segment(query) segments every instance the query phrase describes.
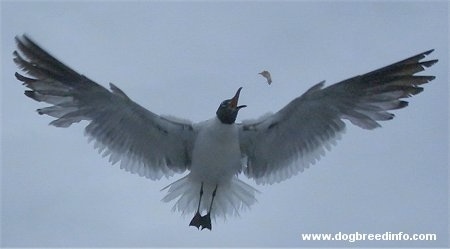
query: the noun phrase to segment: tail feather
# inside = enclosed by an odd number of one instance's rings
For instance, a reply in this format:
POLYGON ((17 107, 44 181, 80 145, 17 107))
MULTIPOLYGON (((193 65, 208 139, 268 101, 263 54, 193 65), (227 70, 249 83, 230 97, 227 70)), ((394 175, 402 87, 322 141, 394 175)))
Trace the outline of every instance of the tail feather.
MULTIPOLYGON (((247 209, 256 202, 255 193, 258 193, 259 191, 235 177, 227 184, 222 184, 217 187, 217 192, 212 207, 211 218, 221 217, 225 219, 228 216, 239 216, 241 211, 247 209)), ((192 179, 189 175, 188 175, 161 189, 168 191, 167 195, 161 200, 165 202, 176 200, 172 210, 180 212, 184 215, 190 214, 194 214, 197 210, 200 194, 201 183, 192 179)), ((212 193, 215 187, 213 184, 204 183, 203 188, 203 194, 200 206, 200 213, 205 214, 209 209, 212 197, 212 193)))

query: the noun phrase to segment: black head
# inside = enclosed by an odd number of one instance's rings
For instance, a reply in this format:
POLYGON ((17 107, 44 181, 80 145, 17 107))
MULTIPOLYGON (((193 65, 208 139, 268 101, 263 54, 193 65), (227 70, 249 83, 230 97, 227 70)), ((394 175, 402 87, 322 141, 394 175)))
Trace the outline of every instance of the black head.
POLYGON ((217 116, 220 121, 225 124, 233 124, 235 121, 239 110, 242 108, 246 107, 246 105, 243 105, 237 106, 238 101, 240 93, 242 87, 240 87, 233 98, 226 100, 223 101, 220 105, 216 113, 217 116))

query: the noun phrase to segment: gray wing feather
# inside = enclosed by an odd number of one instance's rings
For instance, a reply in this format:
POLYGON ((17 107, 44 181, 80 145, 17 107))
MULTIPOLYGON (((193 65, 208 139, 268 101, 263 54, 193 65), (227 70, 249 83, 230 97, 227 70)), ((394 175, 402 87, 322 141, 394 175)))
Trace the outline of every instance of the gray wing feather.
POLYGON ((421 71, 437 62, 437 60, 420 61, 434 50, 430 50, 371 72, 348 79, 324 88, 324 82, 315 85, 302 95, 291 102, 275 114, 265 116, 255 121, 244 121, 240 126, 240 141, 241 151, 246 162, 244 172, 249 178, 253 178, 259 184, 270 184, 287 179, 313 164, 329 150, 343 134, 346 126, 343 120, 347 119, 353 124, 364 129, 373 129, 381 126, 378 122, 392 119, 395 115, 387 111, 406 107, 408 103, 402 99, 419 93, 424 89, 418 85, 424 84, 434 79, 434 76, 418 76, 413 74, 421 71))
POLYGON ((104 157, 108 156, 110 162, 114 164, 120 161, 120 167, 126 170, 151 179, 158 179, 164 176, 170 176, 177 172, 182 172, 190 167, 191 153, 194 139, 196 135, 191 123, 187 121, 176 121, 157 115, 135 103, 121 90, 116 86, 110 83, 111 91, 96 83, 68 67, 49 54, 24 35, 16 38, 18 50, 14 52, 14 60, 20 68, 33 78, 16 73, 17 79, 23 82, 30 90, 24 91, 27 96, 37 101, 49 103, 53 105, 38 110, 38 114, 44 114, 57 118, 49 124, 59 127, 67 127, 74 123, 84 120, 89 121, 84 131, 90 140, 95 140, 95 147, 104 157))

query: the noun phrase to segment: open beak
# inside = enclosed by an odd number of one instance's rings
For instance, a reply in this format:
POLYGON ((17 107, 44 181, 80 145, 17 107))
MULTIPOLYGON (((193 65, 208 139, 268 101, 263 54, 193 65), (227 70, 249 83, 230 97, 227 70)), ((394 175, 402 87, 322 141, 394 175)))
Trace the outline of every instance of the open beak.
POLYGON ((242 88, 241 86, 237 91, 235 95, 231 100, 230 105, 230 107, 234 109, 238 109, 246 107, 246 105, 237 106, 239 98, 240 92, 242 88))

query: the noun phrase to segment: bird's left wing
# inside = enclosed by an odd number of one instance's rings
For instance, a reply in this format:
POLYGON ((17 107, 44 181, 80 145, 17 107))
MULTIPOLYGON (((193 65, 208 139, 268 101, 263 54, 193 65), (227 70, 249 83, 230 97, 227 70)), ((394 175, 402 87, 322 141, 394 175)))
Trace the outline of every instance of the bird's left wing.
POLYGON ((192 147, 196 134, 191 123, 187 121, 178 121, 160 116, 142 107, 133 101, 121 90, 114 85, 110 84, 111 91, 98 84, 68 67, 49 54, 24 35, 16 38, 18 51, 14 51, 14 60, 20 68, 33 78, 26 77, 16 72, 16 76, 28 89, 25 94, 36 101, 48 103, 52 105, 38 110, 39 114, 44 114, 57 118, 49 124, 59 127, 67 127, 74 123, 84 120, 88 121, 85 132, 91 140, 95 140, 95 146, 103 156, 109 156, 109 160, 114 164, 120 161, 120 167, 126 170, 151 179, 158 179, 164 176, 170 176, 177 172, 182 172, 190 167, 192 147))
POLYGON ((343 119, 347 119, 353 124, 365 129, 373 129, 381 126, 377 121, 390 120, 395 116, 387 111, 406 107, 408 102, 400 100, 419 93, 424 89, 418 86, 434 79, 434 76, 419 76, 414 74, 421 71, 437 62, 437 60, 420 61, 434 50, 430 50, 393 64, 365 74, 351 78, 324 88, 324 82, 317 84, 276 113, 271 115, 267 115, 255 121, 244 121, 240 126, 240 143, 241 151, 246 162, 246 166, 243 170, 246 175, 260 184, 269 184, 287 179, 313 164, 325 154, 325 149, 330 149, 345 130, 343 119))

